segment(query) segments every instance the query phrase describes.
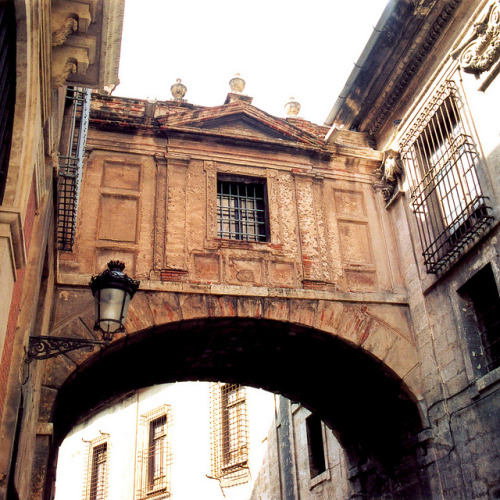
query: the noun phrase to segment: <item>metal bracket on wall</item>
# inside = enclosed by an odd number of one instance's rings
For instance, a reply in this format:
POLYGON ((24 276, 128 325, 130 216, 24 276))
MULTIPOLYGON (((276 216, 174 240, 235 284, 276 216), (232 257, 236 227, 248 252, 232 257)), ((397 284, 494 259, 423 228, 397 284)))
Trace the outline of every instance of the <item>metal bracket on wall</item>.
POLYGON ((37 336, 30 336, 30 337, 26 362, 29 363, 35 359, 40 360, 51 358, 67 352, 79 349, 85 348, 91 353, 96 345, 107 345, 110 343, 104 341, 84 339, 79 339, 59 337, 37 336))

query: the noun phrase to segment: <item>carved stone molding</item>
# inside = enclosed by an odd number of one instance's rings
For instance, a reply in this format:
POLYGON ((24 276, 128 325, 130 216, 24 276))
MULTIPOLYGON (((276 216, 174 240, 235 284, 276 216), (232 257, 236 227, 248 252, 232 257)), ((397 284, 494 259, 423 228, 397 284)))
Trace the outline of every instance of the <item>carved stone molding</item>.
MULTIPOLYGON (((53 48, 52 67, 52 84, 54 88, 64 85, 71 74, 85 75, 89 66, 95 61, 95 39, 85 37, 85 43, 78 47, 76 46, 68 45, 68 41, 62 46, 53 48)), ((83 40, 80 36, 79 41, 83 40)))
POLYGON ((52 45, 53 47, 61 45, 65 42, 68 36, 73 32, 77 30, 78 24, 76 20, 70 17, 68 17, 64 22, 62 26, 52 33, 52 45))
POLYGON ((12 257, 13 272, 15 276, 15 269, 21 269, 26 263, 26 254, 24 241, 24 237, 20 212, 16 210, 2 209, 0 212, 0 238, 7 238, 12 257))
POLYGON ((66 84, 98 89, 115 86, 118 82, 118 70, 121 34, 123 25, 124 2, 120 2, 112 0, 52 0, 50 26, 52 53, 52 81, 53 87, 58 87, 66 84))
POLYGON ((371 127, 370 132, 372 135, 377 133, 385 123, 387 118, 398 102, 426 58, 434 46, 436 41, 443 31, 452 17, 455 11, 460 4, 461 0, 450 0, 445 6, 429 30, 416 52, 406 66, 404 70, 376 116, 371 127))
POLYGON ((482 73, 489 72, 500 58, 500 0, 494 0, 488 7, 485 13, 478 22, 474 24, 471 34, 467 40, 453 53, 453 57, 458 60, 461 67, 464 72, 473 74, 478 78, 482 73))
POLYGON ((161 279, 159 272, 165 265, 166 227, 166 219, 167 199, 166 195, 167 189, 166 178, 167 180, 167 159, 163 153, 155 153, 154 157, 156 165, 156 189, 154 207, 154 232, 153 255, 153 270, 156 274, 157 280, 161 279))
POLYGON ((77 65, 73 62, 68 60, 65 64, 61 65, 59 64, 55 67, 58 69, 54 70, 54 65, 53 66, 52 87, 57 88, 64 85, 68 77, 72 73, 77 73, 77 65))
POLYGON ((84 2, 79 2, 54 0, 51 5, 51 28, 53 34, 63 29, 63 26, 67 24, 69 19, 73 19, 76 23, 75 32, 77 28, 80 33, 86 33, 90 24, 94 20, 92 19, 91 6, 95 11, 95 7, 84 2))

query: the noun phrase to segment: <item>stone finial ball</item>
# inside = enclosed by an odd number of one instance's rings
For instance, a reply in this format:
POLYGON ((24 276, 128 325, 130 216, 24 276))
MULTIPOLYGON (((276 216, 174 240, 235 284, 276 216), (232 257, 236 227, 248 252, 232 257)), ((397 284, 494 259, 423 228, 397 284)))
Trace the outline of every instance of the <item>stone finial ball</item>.
POLYGON ((184 97, 187 91, 187 87, 183 84, 181 79, 179 77, 171 87, 171 93, 175 100, 182 100, 184 97))
POLYGON ((288 117, 297 117, 300 111, 301 107, 300 102, 296 101, 294 97, 290 97, 289 101, 285 104, 285 110, 288 117))
POLYGON ((242 78, 241 77, 239 73, 237 73, 230 81, 229 83, 231 91, 231 92, 235 93, 239 93, 243 92, 246 83, 244 79, 242 78))

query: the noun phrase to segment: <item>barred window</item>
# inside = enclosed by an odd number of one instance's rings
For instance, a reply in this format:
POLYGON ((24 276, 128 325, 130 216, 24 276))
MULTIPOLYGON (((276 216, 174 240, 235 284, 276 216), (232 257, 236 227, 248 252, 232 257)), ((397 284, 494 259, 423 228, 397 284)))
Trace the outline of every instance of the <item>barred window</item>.
POLYGON ((211 447, 212 477, 219 479, 221 487, 229 487, 245 483, 250 480, 250 475, 248 463, 249 452, 248 439, 248 423, 246 393, 246 389, 238 384, 215 383, 211 387, 210 399, 211 409, 211 447))
POLYGON ((219 178, 217 193, 217 215, 218 237, 222 238, 249 241, 267 241, 266 215, 265 185, 262 181, 245 179, 237 182, 219 178))
POLYGON ((401 156, 411 183, 411 206, 416 217, 423 250, 424 260, 428 273, 436 274, 445 268, 459 256, 463 249, 480 235, 492 220, 486 198, 482 193, 476 170, 478 155, 462 111, 458 91, 454 82, 449 81, 441 87, 424 109, 401 144, 401 156))
POLYGON ((83 496, 84 500, 104 500, 108 498, 108 467, 109 451, 107 438, 109 434, 102 434, 100 437, 93 440, 88 443, 88 452, 86 474, 86 478, 84 482, 85 488, 83 496))
POLYGON ((143 432, 142 433, 142 446, 140 450, 138 459, 139 463, 139 489, 138 498, 145 498, 157 500, 167 499, 171 496, 170 479, 170 467, 172 462, 172 458, 168 438, 168 429, 172 421, 170 406, 164 405, 143 416, 141 420, 143 432))
POLYGON ((104 500, 105 496, 106 473, 107 465, 107 443, 103 443, 93 448, 92 461, 92 471, 90 489, 90 500, 104 500))

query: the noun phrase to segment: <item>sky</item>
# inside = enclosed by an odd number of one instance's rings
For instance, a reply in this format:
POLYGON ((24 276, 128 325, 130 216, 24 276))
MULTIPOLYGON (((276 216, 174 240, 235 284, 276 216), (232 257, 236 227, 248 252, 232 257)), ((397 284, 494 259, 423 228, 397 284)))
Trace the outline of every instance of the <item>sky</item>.
POLYGON ((120 82, 113 95, 145 99, 170 100, 171 96, 170 87, 179 77, 187 87, 186 100, 196 105, 215 106, 223 104, 229 89, 229 80, 239 72, 246 82, 244 93, 253 97, 253 105, 275 116, 285 117, 284 105, 292 96, 302 105, 299 117, 322 125, 333 106, 385 7, 388 0, 126 0, 119 76, 120 82))

